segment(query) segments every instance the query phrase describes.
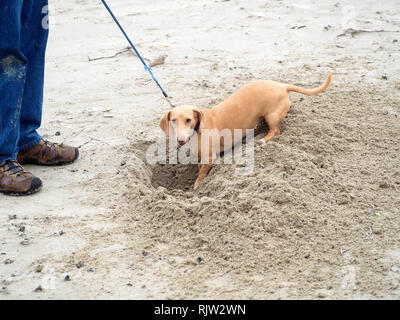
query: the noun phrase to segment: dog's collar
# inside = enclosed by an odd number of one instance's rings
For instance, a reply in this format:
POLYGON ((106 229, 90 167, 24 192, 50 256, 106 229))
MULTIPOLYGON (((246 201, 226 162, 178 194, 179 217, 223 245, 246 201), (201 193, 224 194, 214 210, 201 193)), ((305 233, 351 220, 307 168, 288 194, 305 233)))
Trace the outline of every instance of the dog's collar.
POLYGON ((198 132, 200 124, 200 121, 198 121, 195 126, 194 129, 194 130, 191 136, 190 135, 190 139, 192 137, 198 132))

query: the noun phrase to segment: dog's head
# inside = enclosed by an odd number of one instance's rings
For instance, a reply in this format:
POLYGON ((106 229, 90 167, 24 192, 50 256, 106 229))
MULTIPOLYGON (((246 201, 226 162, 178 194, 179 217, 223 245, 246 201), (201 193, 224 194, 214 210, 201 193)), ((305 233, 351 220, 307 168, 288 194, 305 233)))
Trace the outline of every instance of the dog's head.
POLYGON ((181 146, 188 142, 193 135, 199 130, 200 123, 203 117, 203 112, 199 108, 192 106, 178 106, 167 112, 163 117, 160 122, 160 126, 161 128, 167 136, 172 136, 176 139, 178 144, 181 146))

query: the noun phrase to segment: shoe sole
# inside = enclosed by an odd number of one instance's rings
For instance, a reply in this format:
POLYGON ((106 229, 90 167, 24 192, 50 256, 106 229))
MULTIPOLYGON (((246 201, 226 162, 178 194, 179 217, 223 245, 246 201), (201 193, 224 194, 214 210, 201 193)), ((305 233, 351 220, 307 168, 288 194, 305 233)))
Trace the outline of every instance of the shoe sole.
POLYGON ((25 196, 33 194, 39 192, 42 187, 42 185, 38 187, 25 192, 20 192, 2 191, 0 189, 0 193, 2 193, 8 196, 15 196, 13 197, 25 196))

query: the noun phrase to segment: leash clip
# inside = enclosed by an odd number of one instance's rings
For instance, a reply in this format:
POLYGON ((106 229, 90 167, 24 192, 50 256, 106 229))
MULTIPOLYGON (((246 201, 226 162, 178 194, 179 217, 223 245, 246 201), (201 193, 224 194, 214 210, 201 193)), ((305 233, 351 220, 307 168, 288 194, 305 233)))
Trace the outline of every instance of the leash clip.
POLYGON ((169 104, 171 108, 173 108, 177 106, 174 104, 169 96, 165 96, 165 98, 169 104))

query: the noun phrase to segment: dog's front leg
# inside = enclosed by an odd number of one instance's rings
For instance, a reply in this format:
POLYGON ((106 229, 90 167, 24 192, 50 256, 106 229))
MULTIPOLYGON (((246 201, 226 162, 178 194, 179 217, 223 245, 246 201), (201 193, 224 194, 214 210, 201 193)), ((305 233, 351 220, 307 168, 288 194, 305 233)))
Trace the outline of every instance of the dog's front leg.
POLYGON ((198 187, 207 176, 212 167, 213 163, 216 158, 216 154, 215 150, 217 149, 215 146, 215 140, 219 144, 218 135, 216 138, 211 135, 202 136, 202 139, 197 151, 200 159, 199 168, 199 173, 194 185, 194 190, 198 187))
POLYGON ((196 189, 207 176, 212 167, 212 163, 210 164, 199 164, 199 174, 196 180, 194 185, 194 189, 196 189))

